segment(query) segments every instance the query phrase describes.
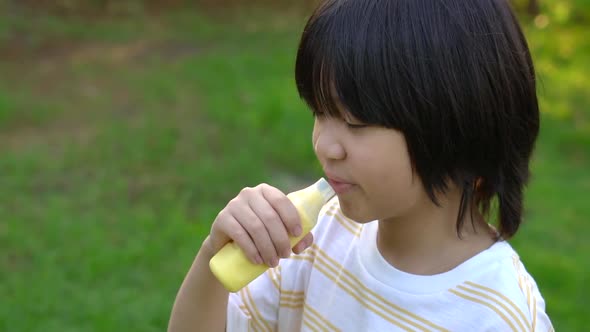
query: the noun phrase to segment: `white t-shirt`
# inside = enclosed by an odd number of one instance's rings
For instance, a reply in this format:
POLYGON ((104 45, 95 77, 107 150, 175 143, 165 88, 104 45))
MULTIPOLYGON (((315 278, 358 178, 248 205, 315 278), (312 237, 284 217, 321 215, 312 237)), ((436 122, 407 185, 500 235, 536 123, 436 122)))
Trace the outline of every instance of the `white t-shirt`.
POLYGON ((361 225, 343 216, 336 197, 322 208, 314 230, 314 244, 302 253, 281 261, 279 266, 269 270, 240 291, 229 295, 227 322, 227 331, 278 331, 282 332, 299 331, 538 331, 554 331, 545 311, 545 303, 533 279, 527 272, 515 252, 507 242, 499 242, 448 272, 430 276, 413 275, 399 270, 387 263, 376 247, 377 221, 361 225))

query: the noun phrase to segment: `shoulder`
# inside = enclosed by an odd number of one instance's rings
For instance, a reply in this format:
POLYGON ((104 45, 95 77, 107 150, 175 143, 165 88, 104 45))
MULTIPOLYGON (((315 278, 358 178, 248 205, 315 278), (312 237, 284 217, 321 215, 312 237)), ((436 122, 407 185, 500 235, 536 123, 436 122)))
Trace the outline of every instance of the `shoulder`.
POLYGON ((500 298, 509 298, 521 307, 528 307, 528 297, 533 290, 537 290, 537 286, 533 278, 528 272, 521 261, 519 256, 508 242, 504 241, 499 241, 488 249, 489 261, 481 260, 485 265, 480 267, 479 271, 474 274, 471 280, 465 281, 464 285, 470 285, 482 291, 496 296, 500 298))
POLYGON ((489 249, 489 256, 497 258, 488 261, 481 265, 479 271, 449 291, 456 297, 458 301, 472 306, 488 319, 482 319, 482 324, 487 324, 495 328, 502 327, 511 329, 515 331, 524 331, 535 330, 543 324, 542 330, 548 330, 551 324, 545 312, 545 303, 533 278, 526 270, 518 255, 507 242, 502 241, 497 243, 489 249))

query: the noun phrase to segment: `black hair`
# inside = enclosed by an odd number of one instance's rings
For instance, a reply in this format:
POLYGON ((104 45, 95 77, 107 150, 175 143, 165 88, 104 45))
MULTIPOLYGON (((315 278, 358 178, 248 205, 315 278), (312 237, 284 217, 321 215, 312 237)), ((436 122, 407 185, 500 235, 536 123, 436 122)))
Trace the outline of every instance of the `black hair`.
POLYGON ((534 67, 525 37, 507 0, 327 0, 320 5, 310 17, 302 34, 296 60, 295 76, 299 93, 314 113, 341 115, 340 104, 355 118, 366 124, 396 129, 404 134, 412 165, 433 202, 438 204, 436 193, 445 193, 451 181, 463 190, 456 228, 459 233, 466 211, 475 205, 484 213, 489 214, 492 200, 498 200, 498 234, 506 239, 515 234, 522 220, 523 191, 529 177, 529 163, 539 129, 539 115, 534 67))

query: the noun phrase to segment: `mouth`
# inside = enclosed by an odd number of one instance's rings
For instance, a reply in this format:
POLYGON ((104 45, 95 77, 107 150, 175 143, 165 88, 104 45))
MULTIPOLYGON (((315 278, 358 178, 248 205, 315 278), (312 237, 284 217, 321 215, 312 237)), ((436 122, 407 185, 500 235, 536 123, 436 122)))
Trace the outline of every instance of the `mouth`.
POLYGON ((340 179, 335 178, 328 175, 327 176, 327 180, 331 187, 332 187, 336 194, 342 194, 348 191, 354 187, 355 185, 353 184, 340 179))

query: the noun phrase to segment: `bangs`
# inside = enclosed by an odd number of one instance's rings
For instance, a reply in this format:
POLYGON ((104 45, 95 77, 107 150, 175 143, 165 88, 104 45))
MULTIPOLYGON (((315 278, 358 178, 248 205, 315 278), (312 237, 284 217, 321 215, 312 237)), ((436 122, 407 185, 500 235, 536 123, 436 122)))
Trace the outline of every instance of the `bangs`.
POLYGON ((487 212, 491 198, 497 196, 499 203, 500 233, 506 238, 515 233, 521 220, 522 191, 528 179, 528 165, 539 129, 539 115, 534 68, 526 40, 508 0, 326 0, 311 16, 302 35, 296 59, 295 77, 298 91, 314 113, 345 117, 344 111, 365 124, 395 129, 404 135, 412 165, 433 202, 437 202, 436 193, 445 193, 450 182, 464 189, 458 221, 474 201, 487 212))
POLYGON ((358 2, 353 10, 348 1, 326 1, 309 20, 302 36, 297 55, 295 73, 296 84, 299 94, 306 102, 314 114, 326 114, 332 116, 341 116, 345 111, 366 124, 398 128, 401 118, 392 110, 401 111, 406 108, 399 97, 399 86, 387 78, 396 71, 398 64, 391 62, 399 56, 392 54, 390 48, 383 48, 383 40, 389 39, 386 32, 392 30, 384 27, 388 20, 396 21, 395 17, 386 18, 371 1, 365 1, 363 7, 359 10, 358 2))

